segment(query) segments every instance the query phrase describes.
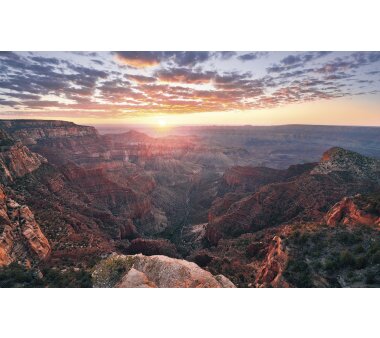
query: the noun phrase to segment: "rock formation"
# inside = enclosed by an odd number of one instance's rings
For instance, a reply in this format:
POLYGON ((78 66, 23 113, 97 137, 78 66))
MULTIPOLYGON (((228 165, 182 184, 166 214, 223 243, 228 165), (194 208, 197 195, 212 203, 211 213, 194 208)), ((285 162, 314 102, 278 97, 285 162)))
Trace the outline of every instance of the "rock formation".
POLYGON ((284 280, 283 276, 283 272, 285 271, 288 260, 288 255, 284 249, 282 241, 280 237, 275 236, 272 241, 269 247, 267 256, 264 261, 263 265, 258 272, 258 274, 255 283, 257 287, 289 287, 289 284, 284 280))
POLYGON ((37 169, 42 163, 46 163, 46 159, 40 155, 32 152, 24 145, 20 142, 16 141, 5 132, 0 129, 0 182, 4 184, 11 184, 16 178, 21 177, 37 169))
POLYGON ((379 213, 369 211, 364 208, 359 204, 360 200, 360 196, 355 197, 346 197, 337 203, 330 209, 325 218, 327 224, 331 226, 335 226, 339 224, 350 225, 361 225, 376 226, 380 226, 380 217, 379 213))
POLYGON ((0 209, 2 234, 0 236, 0 266, 7 265, 14 261, 19 261, 28 265, 34 261, 45 260, 49 256, 51 249, 49 242, 42 232, 31 211, 26 205, 20 205, 13 200, 7 197, 2 188, 0 188, 0 209))
POLYGON ((183 260, 171 258, 164 256, 146 256, 139 254, 134 256, 112 255, 97 265, 92 275, 95 287, 115 287, 128 288, 133 287, 144 288, 148 287, 171 288, 217 288, 224 287, 231 288, 235 287, 225 276, 214 276, 210 273, 202 269, 194 263, 183 260))

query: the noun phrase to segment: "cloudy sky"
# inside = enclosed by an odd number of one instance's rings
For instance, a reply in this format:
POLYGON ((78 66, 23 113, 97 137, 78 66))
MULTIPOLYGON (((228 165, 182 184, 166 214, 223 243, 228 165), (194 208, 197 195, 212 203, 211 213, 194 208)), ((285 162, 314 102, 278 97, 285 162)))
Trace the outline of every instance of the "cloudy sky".
POLYGON ((190 124, 276 124, 297 123, 353 125, 380 125, 380 52, 201 52, 0 52, 0 118, 31 118, 60 119, 89 124, 141 123, 190 124))

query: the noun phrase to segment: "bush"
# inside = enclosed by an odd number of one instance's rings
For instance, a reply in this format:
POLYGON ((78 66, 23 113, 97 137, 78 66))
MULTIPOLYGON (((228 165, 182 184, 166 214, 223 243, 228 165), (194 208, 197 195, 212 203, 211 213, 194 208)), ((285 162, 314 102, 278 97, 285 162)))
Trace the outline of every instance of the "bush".
POLYGON ((159 239, 161 240, 145 239, 139 238, 131 241, 131 244, 125 249, 124 253, 130 255, 138 254, 141 253, 146 256, 159 255, 163 255, 174 258, 180 257, 174 244, 166 240, 159 239))
POLYGON ((199 253, 201 254, 197 254, 194 258, 194 262, 199 266, 203 268, 204 267, 208 265, 213 259, 212 257, 205 253, 199 253))
POLYGON ((38 277, 36 271, 31 270, 27 269, 23 266, 16 263, 12 263, 8 266, 0 269, 0 288, 12 288, 17 287, 30 288, 43 287, 44 285, 43 281, 38 277))
POLYGON ((284 277, 293 285, 297 287, 305 288, 314 287, 311 279, 311 273, 308 264, 304 260, 300 259, 296 259, 288 262, 287 268, 284 273, 284 277))
POLYGON ((44 281, 47 287, 54 288, 92 288, 92 281, 90 273, 84 270, 75 271, 74 269, 69 269, 65 271, 60 271, 52 269, 44 270, 44 281))
POLYGON ((245 253, 248 258, 252 258, 258 255, 262 249, 263 248, 263 244, 258 242, 254 242, 256 243, 252 243, 247 246, 246 251, 245 253))
POLYGON ((330 274, 339 270, 339 264, 338 260, 334 257, 329 257, 331 258, 326 259, 324 266, 325 270, 330 274))
POLYGON ((362 239, 360 235, 348 232, 341 232, 337 234, 337 240, 342 244, 348 245, 352 245, 358 243, 362 241, 362 239))
POLYGON ((355 265, 355 259, 353 255, 347 250, 346 250, 342 252, 341 251, 339 258, 339 264, 341 268, 350 267, 356 266, 355 265))
POLYGON ((375 264, 380 264, 380 251, 377 251, 372 257, 372 262, 375 264))
POLYGON ((358 256, 355 260, 355 268, 358 269, 362 269, 366 267, 368 263, 368 260, 366 256, 364 255, 360 255, 362 256, 358 256))
POLYGON ((365 280, 367 284, 374 284, 376 281, 376 274, 372 271, 367 271, 366 275, 365 276, 365 280))

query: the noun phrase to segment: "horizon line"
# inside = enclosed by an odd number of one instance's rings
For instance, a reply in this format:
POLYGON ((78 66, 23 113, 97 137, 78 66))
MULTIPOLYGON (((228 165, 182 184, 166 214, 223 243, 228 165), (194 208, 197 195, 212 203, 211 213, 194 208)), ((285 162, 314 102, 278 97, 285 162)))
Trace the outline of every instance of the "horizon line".
MULTIPOLYGON (((167 129, 185 127, 269 127, 292 126, 303 126, 326 127, 347 127, 380 128, 380 125, 355 125, 333 124, 314 124, 292 123, 286 124, 287 123, 283 124, 176 124, 170 124, 162 129, 167 129)), ((18 118, 8 119, 0 118, 0 122, 3 121, 35 121, 58 122, 65 122, 72 123, 76 125, 97 127, 98 126, 112 126, 121 128, 122 126, 149 127, 155 128, 156 127, 154 123, 128 123, 122 124, 118 123, 97 123, 81 124, 70 120, 60 119, 50 119, 28 118, 18 118)))

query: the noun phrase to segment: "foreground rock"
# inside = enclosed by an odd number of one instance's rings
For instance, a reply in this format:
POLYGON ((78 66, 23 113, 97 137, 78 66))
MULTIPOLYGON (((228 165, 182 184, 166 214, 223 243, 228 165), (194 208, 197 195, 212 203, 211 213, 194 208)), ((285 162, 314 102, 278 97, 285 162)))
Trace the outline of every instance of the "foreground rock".
POLYGON ((153 256, 145 256, 141 254, 127 256, 114 254, 99 263, 96 267, 92 275, 94 287, 144 288, 150 288, 154 287, 163 288, 235 288, 234 284, 228 279, 222 275, 214 276, 209 272, 202 269, 194 263, 179 259, 170 258, 166 256, 159 255, 153 256))

